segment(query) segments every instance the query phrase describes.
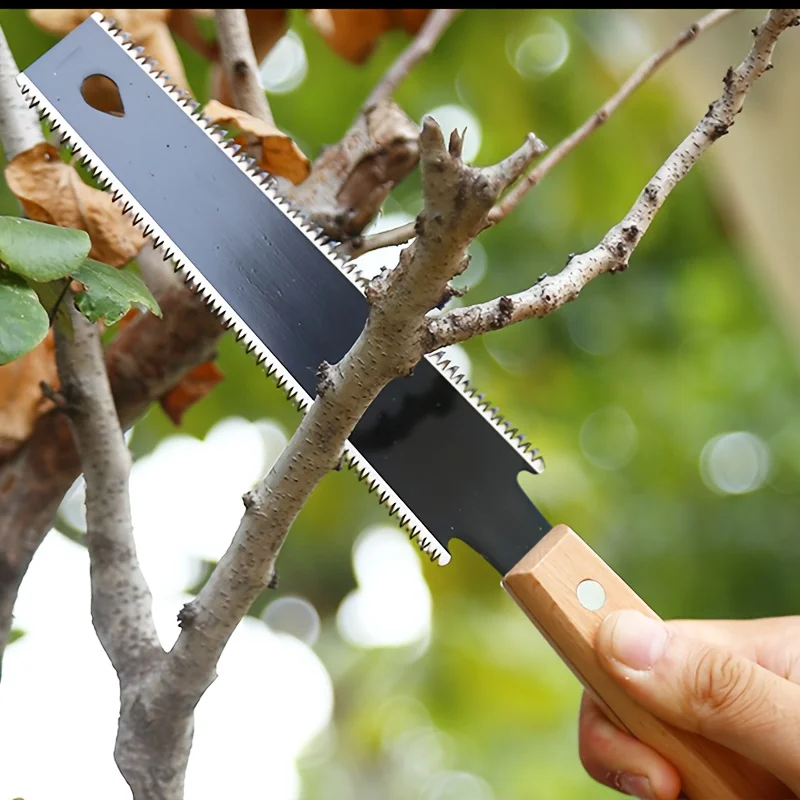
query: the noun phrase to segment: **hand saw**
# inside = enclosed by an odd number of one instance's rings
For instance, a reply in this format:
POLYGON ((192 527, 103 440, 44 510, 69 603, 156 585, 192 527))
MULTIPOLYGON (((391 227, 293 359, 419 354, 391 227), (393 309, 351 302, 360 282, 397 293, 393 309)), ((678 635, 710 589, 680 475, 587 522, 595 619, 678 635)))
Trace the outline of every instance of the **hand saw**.
MULTIPOLYGON (((17 77, 23 94, 132 217, 229 327, 302 410, 314 401, 318 365, 338 362, 356 341, 370 312, 357 269, 342 262, 323 233, 309 224, 277 194, 274 181, 199 113, 195 102, 167 82, 167 77, 111 22, 96 12, 17 77), (83 81, 97 75, 113 80, 124 104, 121 115, 111 115, 91 107, 82 96, 83 81)), ((614 609, 631 608, 657 616, 567 525, 551 526, 518 485, 519 473, 543 471, 542 458, 471 388, 441 353, 423 358, 410 377, 398 378, 385 387, 356 426, 345 449, 348 461, 434 561, 449 562, 449 539, 463 539, 502 574, 504 587, 616 724, 655 748, 679 769, 686 792, 695 799, 744 800, 757 796, 757 785, 740 758, 706 740, 670 726, 644 711, 601 669, 592 646, 601 620, 614 609)))

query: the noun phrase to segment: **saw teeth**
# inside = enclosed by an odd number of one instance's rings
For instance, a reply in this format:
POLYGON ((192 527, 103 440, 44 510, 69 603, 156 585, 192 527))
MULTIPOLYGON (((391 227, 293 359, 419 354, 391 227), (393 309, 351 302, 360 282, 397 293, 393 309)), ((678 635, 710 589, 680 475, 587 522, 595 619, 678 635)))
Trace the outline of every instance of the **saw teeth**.
MULTIPOLYGON (((172 259, 175 271, 181 271, 186 283, 225 325, 235 331, 237 340, 244 341, 246 352, 254 352, 257 360, 300 410, 306 410, 313 401, 286 369, 246 326, 188 259, 118 181, 82 139, 59 117, 46 98, 42 97, 23 73, 16 78, 31 107, 38 107, 39 116, 56 131, 63 127, 60 138, 74 140, 76 150, 84 153, 82 159, 95 168, 100 180, 110 190, 113 201, 122 204, 124 213, 135 211, 132 222, 141 226, 156 250, 165 245, 164 260, 172 259)), ((130 58, 160 86, 194 123, 200 127, 313 244, 364 294, 369 281, 354 263, 343 258, 325 232, 304 217, 302 212, 278 194, 274 177, 264 172, 246 152, 238 153, 230 147, 226 132, 203 115, 198 104, 182 90, 168 84, 169 78, 150 58, 142 56, 143 48, 135 45, 113 22, 94 11, 92 18, 120 45, 130 58)), ((370 493, 374 493, 431 560, 446 565, 451 557, 405 503, 348 441, 344 453, 348 468, 356 473, 360 481, 367 479, 370 493)), ((544 464, 537 451, 522 441, 517 431, 487 409, 490 404, 470 388, 467 380, 440 350, 426 357, 445 379, 459 391, 500 435, 520 453, 535 472, 542 472, 544 464)))

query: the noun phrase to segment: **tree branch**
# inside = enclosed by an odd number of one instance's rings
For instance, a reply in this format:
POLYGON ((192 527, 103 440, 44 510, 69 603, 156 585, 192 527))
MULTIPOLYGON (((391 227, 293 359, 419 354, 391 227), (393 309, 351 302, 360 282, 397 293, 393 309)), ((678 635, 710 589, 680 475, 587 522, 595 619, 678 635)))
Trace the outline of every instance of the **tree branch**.
POLYGON ((336 241, 346 241, 358 236, 367 224, 377 215, 390 191, 414 170, 419 160, 419 127, 391 100, 382 101, 360 113, 350 128, 339 142, 324 149, 315 162, 310 177, 297 186, 287 186, 284 191, 285 197, 336 241))
POLYGON ((729 131, 743 106, 746 95, 757 79, 772 67, 771 58, 779 35, 788 28, 800 24, 798 9, 772 9, 761 26, 754 31, 755 41, 748 55, 736 70, 730 67, 724 78, 724 90, 720 97, 709 105, 708 111, 693 130, 673 152, 645 187, 626 216, 610 230, 596 247, 582 254, 572 256, 559 274, 545 277, 523 292, 476 305, 455 309, 429 321, 430 349, 435 349, 530 318, 544 316, 577 297, 583 286, 600 274, 625 270, 630 257, 668 196, 710 146, 729 131))
POLYGON ((409 373, 423 355, 427 334, 425 314, 440 301, 450 279, 466 268, 468 244, 488 225, 487 216, 497 197, 518 175, 519 165, 538 144, 534 137, 529 137, 518 153, 493 168, 476 169, 461 162, 461 140, 455 131, 448 147, 435 121, 426 118, 420 138, 424 208, 418 220, 418 239, 404 252, 399 266, 371 284, 368 293, 372 306, 370 317, 358 340, 339 364, 326 366, 325 390, 316 398, 288 445, 265 479, 244 498, 246 510, 229 548, 196 598, 185 607, 181 617, 184 628, 168 658, 171 691, 200 694, 213 679, 215 664, 227 640, 258 594, 270 584, 277 556, 293 520, 321 478, 339 462, 347 438, 370 403, 391 379, 409 373))
MULTIPOLYGON (((146 409, 195 367, 213 357, 224 329, 195 294, 163 271, 163 258, 148 245, 138 255, 143 274, 162 307, 163 319, 144 314, 118 333, 106 351, 106 363, 121 425, 127 430, 146 409)), ((300 185, 292 201, 317 222, 336 234, 341 224, 357 232, 376 214, 389 191, 412 170, 418 161, 417 128, 394 103, 382 103, 366 116, 362 114, 340 142, 326 149, 316 161, 311 176, 300 185)), ((39 417, 28 440, 0 464, 0 516, 5 521, 0 528, 0 656, 11 631, 13 608, 19 588, 33 556, 49 530, 63 496, 80 473, 80 462, 67 418, 57 410, 39 417)), ((0 61, 0 98, 16 98, 19 92, 15 82, 17 71, 9 55, 0 61)), ((29 130, 42 138, 35 114, 24 104, 23 109, 30 119, 29 130)), ((9 101, 0 102, 0 122, 8 117, 9 101)), ((7 151, 6 126, 1 126, 0 133, 7 151)))
POLYGON ((244 9, 223 9, 214 9, 220 53, 235 105, 253 116, 274 124, 274 120, 260 78, 260 71, 252 44, 247 17, 244 9))
POLYGON ((71 423, 86 484, 87 541, 90 558, 92 619, 100 642, 123 683, 150 669, 163 652, 159 643, 152 615, 152 597, 138 562, 133 534, 128 487, 131 459, 117 414, 106 369, 102 347, 96 327, 83 317, 69 297, 67 304, 73 328, 73 336, 56 330, 56 355, 62 392, 71 423))
POLYGON ((654 75, 666 61, 703 33, 737 12, 740 9, 718 9, 711 12, 680 33, 676 39, 666 47, 643 62, 613 96, 596 111, 577 129, 553 148, 543 160, 508 193, 492 212, 491 219, 497 223, 510 213, 529 191, 547 174, 603 124, 634 92, 654 75))
MULTIPOLYGON (((18 69, 4 33, 0 26, 0 137, 7 161, 33 147, 44 140, 37 116, 29 109, 16 84, 18 69)), ((11 631, 13 603, 16 598, 16 589, 9 599, 0 592, 0 662, 11 631)), ((0 581, 5 576, 6 570, 5 566, 0 560, 0 581)), ((0 529, 0 543, 5 534, 0 529)))
POLYGON ((2 28, 0 28, 0 135, 7 162, 44 140, 37 115, 32 112, 16 84, 18 69, 2 28))
POLYGON ((428 16, 413 40, 392 65, 372 91, 362 107, 362 111, 391 98, 398 87, 415 66, 433 50, 441 37, 454 19, 460 13, 460 9, 434 9, 428 16))
MULTIPOLYGON (((502 220, 536 184, 595 131, 643 84, 648 80, 675 54, 703 33, 733 15, 739 9, 718 9, 708 14, 680 33, 676 39, 666 47, 643 62, 614 95, 596 111, 577 129, 553 148, 540 164, 519 182, 492 211, 490 219, 496 223, 502 220)), ((414 237, 414 222, 359 239, 347 252, 353 259, 367 252, 385 247, 404 243, 414 237)))
MULTIPOLYGON (((81 472, 80 461, 70 426, 62 411, 54 410, 39 418, 29 439, 8 459, 0 464, 0 514, 5 522, 0 528, 0 654, 10 631, 13 605, 21 582, 35 552, 49 530, 63 496, 81 472)), ((184 287, 177 287, 158 297, 163 313, 163 320, 147 314, 138 318, 115 337, 104 355, 121 425, 127 430, 143 412, 194 367, 212 357, 223 330, 219 322, 194 293, 184 287)))
POLYGON ((95 631, 119 677, 121 705, 114 758, 135 799, 181 800, 193 728, 184 718, 151 716, 144 713, 151 701, 149 688, 165 658, 153 621, 151 592, 137 560, 129 498, 130 457, 115 406, 98 331, 75 307, 71 297, 68 307, 74 334, 56 331, 56 356, 62 387, 86 484, 87 543, 90 557, 91 609, 95 631))

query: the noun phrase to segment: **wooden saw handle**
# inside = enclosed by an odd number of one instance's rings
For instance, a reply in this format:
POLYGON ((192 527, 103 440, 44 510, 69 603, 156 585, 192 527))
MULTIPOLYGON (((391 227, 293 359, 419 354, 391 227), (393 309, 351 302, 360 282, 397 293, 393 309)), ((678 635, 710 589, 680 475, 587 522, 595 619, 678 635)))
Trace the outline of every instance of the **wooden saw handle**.
POLYGON ((679 730, 645 711, 601 667, 594 651, 594 643, 599 626, 606 615, 619 609, 634 609, 654 618, 659 618, 588 545, 566 525, 560 525, 553 528, 503 579, 503 586, 604 709, 613 722, 659 752, 676 767, 682 778, 684 791, 692 800, 751 800, 773 795, 781 787, 761 769, 727 749, 697 735, 679 730))

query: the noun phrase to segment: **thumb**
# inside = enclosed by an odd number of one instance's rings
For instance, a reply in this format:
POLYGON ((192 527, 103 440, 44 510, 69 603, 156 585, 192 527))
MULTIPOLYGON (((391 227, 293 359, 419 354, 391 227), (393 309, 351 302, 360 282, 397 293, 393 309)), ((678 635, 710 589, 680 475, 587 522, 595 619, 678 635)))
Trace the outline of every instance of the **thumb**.
POLYGON ((678 633, 667 624, 627 609, 610 614, 601 625, 597 640, 597 652, 603 666, 646 709, 675 726, 717 742, 760 764, 797 792, 800 787, 800 765, 796 754, 800 751, 800 686, 784 679, 742 656, 678 633))

